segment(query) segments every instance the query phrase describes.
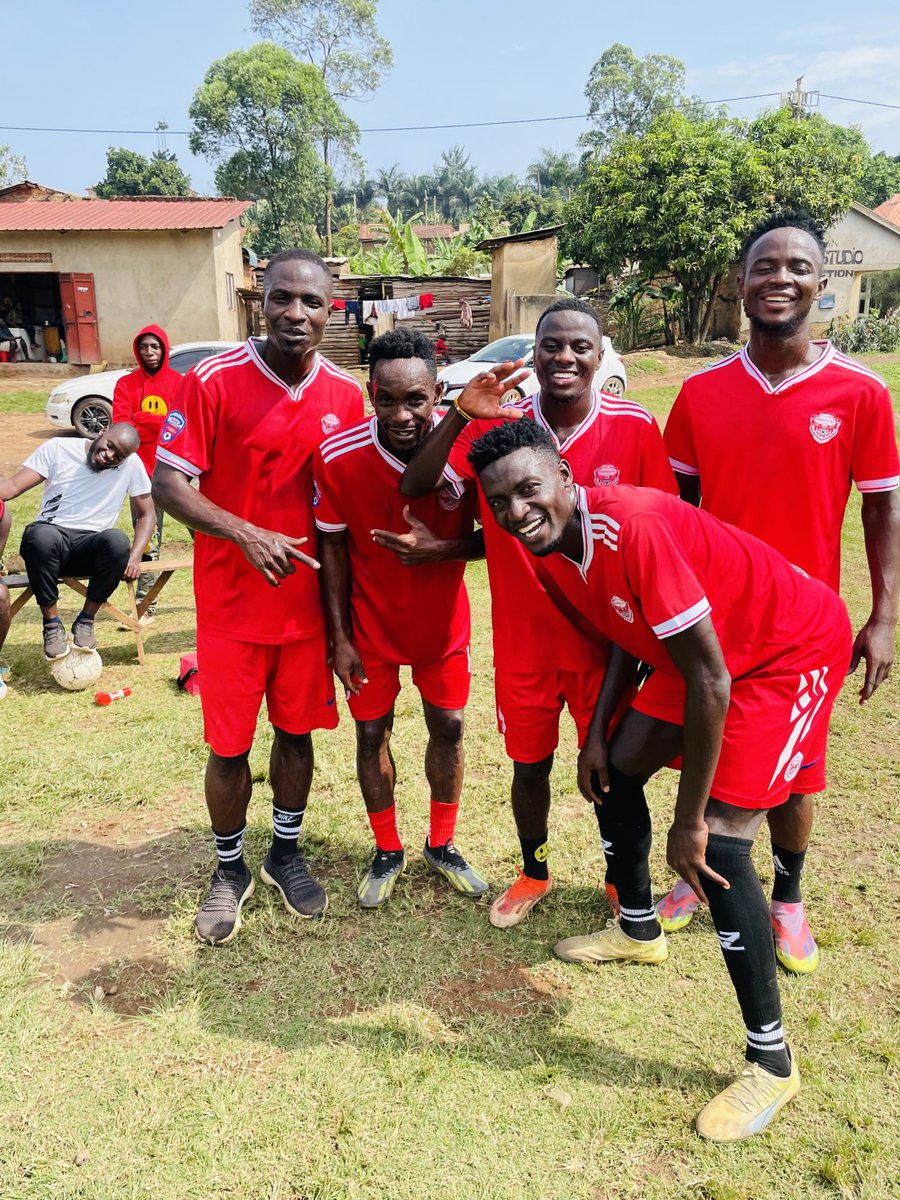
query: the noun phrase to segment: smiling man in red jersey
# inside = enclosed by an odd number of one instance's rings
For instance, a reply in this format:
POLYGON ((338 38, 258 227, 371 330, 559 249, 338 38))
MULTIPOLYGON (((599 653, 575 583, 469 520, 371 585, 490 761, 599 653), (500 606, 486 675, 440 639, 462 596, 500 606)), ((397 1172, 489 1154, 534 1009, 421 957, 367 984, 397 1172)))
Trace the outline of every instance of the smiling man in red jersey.
POLYGON ((433 409, 443 389, 436 381, 435 351, 427 337, 401 329, 373 340, 369 348, 370 380, 368 387, 374 414, 325 441, 316 456, 316 513, 324 589, 332 634, 334 670, 345 688, 356 729, 358 778, 376 845, 374 857, 357 890, 362 907, 375 908, 388 901, 407 860, 398 831, 394 795, 396 772, 390 748, 401 665, 411 666, 413 682, 420 692, 428 736, 424 771, 430 788, 430 823, 424 860, 462 895, 475 899, 489 888, 455 846, 454 836, 464 774, 463 728, 470 683, 470 613, 463 577, 467 559, 483 556, 483 537, 474 531, 475 488, 458 480, 418 500, 407 502, 399 490, 404 466, 438 419, 433 409))
POLYGON ((325 890, 309 872, 297 843, 314 769, 311 730, 337 725, 332 671, 328 667, 316 560, 304 552, 315 547, 312 459, 322 439, 361 418, 363 407, 360 385, 317 353, 331 309, 331 274, 325 261, 309 250, 283 250, 269 261, 263 285, 263 308, 268 336, 202 362, 188 374, 161 431, 154 482, 154 498, 171 514, 197 531, 194 568, 198 655, 205 736, 210 749, 204 788, 219 862, 195 923, 197 937, 213 946, 230 942, 241 926, 241 908, 255 886, 242 854, 252 780, 248 760, 263 695, 274 732, 269 772, 273 793, 273 840, 260 872, 263 881, 279 890, 288 913, 305 918, 321 915, 327 906, 325 890), (190 486, 191 478, 199 478, 199 491, 190 486))
POLYGON ((752 842, 766 813, 786 802, 808 744, 820 741, 849 662, 852 641, 846 609, 836 592, 797 568, 760 540, 654 489, 616 486, 582 490, 547 432, 528 420, 491 429, 470 451, 487 506, 498 526, 532 555, 541 575, 614 644, 603 688, 578 763, 579 788, 598 809, 611 880, 620 898, 621 916, 600 932, 566 939, 555 946, 556 955, 573 963, 664 963, 669 950, 653 904, 649 864, 652 825, 643 790, 648 778, 680 753, 682 766, 667 847, 668 862, 708 904, 746 1027, 746 1066, 737 1080, 706 1105, 696 1120, 699 1134, 714 1141, 735 1142, 762 1131, 799 1089, 799 1071, 785 1040, 768 908, 751 860, 752 842), (656 668, 613 732, 610 723, 637 659, 656 668))
MULTIPOLYGON (((684 499, 764 540, 806 571, 839 591, 842 523, 852 481, 862 495, 862 520, 872 593, 872 612, 856 636, 850 671, 864 658, 866 669, 859 702, 865 704, 889 673, 893 656, 900 577, 900 477, 891 398, 882 379, 828 343, 810 339, 810 311, 826 286, 823 231, 806 214, 786 213, 761 222, 746 240, 739 288, 751 326, 750 341, 740 353, 685 381, 665 429, 666 446, 684 499)), ((825 790, 825 744, 812 745, 796 776, 789 802, 768 814, 774 871, 771 917, 779 962, 792 973, 814 971, 820 957, 801 902, 800 880, 813 820, 813 795, 825 790)), ((662 926, 671 932, 689 923, 699 900, 683 880, 658 904, 662 926)))
MULTIPOLYGON (((570 709, 581 743, 590 722, 603 677, 606 649, 562 617, 538 580, 527 554, 484 516, 484 533, 491 592, 497 722, 513 765, 511 803, 523 860, 518 879, 493 903, 489 918, 496 927, 516 926, 552 888, 547 852, 551 770, 559 734, 559 718, 564 705, 570 709)), ((415 497, 447 482, 442 473, 449 461, 449 477, 474 477, 467 455, 474 440, 492 426, 526 413, 551 435, 570 462, 577 481, 589 487, 628 483, 676 491, 656 420, 636 402, 599 393, 592 384, 602 355, 602 329, 595 311, 581 300, 567 298, 555 302, 543 312, 536 328, 534 368, 541 390, 512 408, 501 408, 497 397, 517 381, 512 362, 472 380, 449 413, 425 441, 403 476, 404 493, 415 497)))

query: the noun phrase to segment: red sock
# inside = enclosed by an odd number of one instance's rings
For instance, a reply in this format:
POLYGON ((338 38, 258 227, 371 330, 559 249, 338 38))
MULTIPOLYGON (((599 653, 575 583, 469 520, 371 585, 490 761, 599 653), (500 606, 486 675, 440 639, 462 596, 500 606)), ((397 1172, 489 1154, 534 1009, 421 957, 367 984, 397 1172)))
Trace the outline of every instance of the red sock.
POLYGON ((456 825, 459 803, 439 803, 432 798, 430 804, 430 820, 429 843, 430 847, 441 847, 453 840, 456 825))
POLYGON ((374 835, 377 848, 383 851, 398 851, 403 849, 402 843, 399 836, 396 819, 396 809, 394 804, 381 812, 367 813, 370 824, 374 835))

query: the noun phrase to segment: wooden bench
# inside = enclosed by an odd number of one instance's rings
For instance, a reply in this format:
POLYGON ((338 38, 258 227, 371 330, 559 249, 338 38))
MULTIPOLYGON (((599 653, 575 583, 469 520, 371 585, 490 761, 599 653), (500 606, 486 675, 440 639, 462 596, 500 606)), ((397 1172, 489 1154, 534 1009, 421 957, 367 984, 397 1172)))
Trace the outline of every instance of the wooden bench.
MULTIPOLYGON (((135 637, 139 664, 145 665, 143 640, 144 630, 140 623, 140 619, 165 587, 176 571, 193 568, 193 559, 187 558, 174 560, 161 559, 155 562, 141 562, 140 573, 159 573, 159 577, 138 604, 136 597, 136 580, 125 580, 128 597, 130 612, 125 611, 109 601, 102 605, 102 609, 132 632, 135 637)), ((17 590, 21 593, 11 603, 11 616, 15 616, 33 595, 26 574, 0 576, 0 582, 6 585, 11 592, 17 590)), ((84 597, 88 594, 85 584, 88 576, 76 577, 62 577, 59 582, 84 597)))

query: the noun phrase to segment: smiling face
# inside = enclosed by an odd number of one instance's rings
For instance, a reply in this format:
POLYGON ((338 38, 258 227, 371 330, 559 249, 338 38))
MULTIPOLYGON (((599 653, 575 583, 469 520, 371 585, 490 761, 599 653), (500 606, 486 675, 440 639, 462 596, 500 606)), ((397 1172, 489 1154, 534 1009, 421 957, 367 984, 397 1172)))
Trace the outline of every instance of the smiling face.
POLYGON ((539 321, 534 350, 534 369, 541 389, 542 397, 559 404, 572 404, 590 392, 595 374, 599 367, 602 350, 601 337, 597 324, 589 315, 573 310, 559 310, 539 321))
POLYGON ((743 300, 745 310, 754 329, 772 335, 786 337, 800 329, 807 320, 814 301, 823 293, 828 278, 823 274, 823 255, 818 243, 809 233, 794 227, 785 227, 772 230, 760 238, 750 247, 739 280, 739 294, 743 300))
POLYGON ((529 447, 516 450, 485 467, 479 477, 487 506, 502 529, 513 536, 534 556, 544 557, 559 549, 575 508, 575 494, 570 467, 564 460, 556 461, 547 454, 533 448, 529 447))
POLYGON ((373 407, 383 443, 400 457, 409 456, 430 430, 433 411, 444 387, 437 383, 427 363, 421 358, 397 358, 393 359, 379 359, 375 365, 372 378, 367 385, 369 397, 373 407))
POLYGON ((118 467, 138 448, 138 435, 132 426, 119 423, 110 427, 90 443, 87 452, 87 463, 91 470, 97 472, 118 467))
POLYGON ((269 341, 278 353, 288 358, 298 359, 311 354, 321 341, 331 309, 331 278, 317 263, 301 259, 288 259, 269 267, 263 301, 263 308, 269 341))

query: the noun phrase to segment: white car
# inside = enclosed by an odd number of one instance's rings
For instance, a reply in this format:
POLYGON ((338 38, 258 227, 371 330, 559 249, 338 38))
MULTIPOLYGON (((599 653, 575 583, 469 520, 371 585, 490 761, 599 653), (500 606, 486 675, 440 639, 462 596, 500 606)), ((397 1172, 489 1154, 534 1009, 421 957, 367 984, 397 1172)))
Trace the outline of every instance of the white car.
MULTIPOLYGON (((81 437, 94 439, 110 425, 114 389, 119 379, 130 373, 128 368, 85 375, 66 380, 50 393, 45 409, 45 415, 51 424, 62 429, 75 429, 81 437)), ((237 347, 241 342, 208 340, 179 344, 171 348, 168 361, 172 368, 182 374, 204 359, 237 347)))
MULTIPOLYGON (((531 370, 528 376, 501 397, 503 403, 514 403, 516 399, 535 393, 539 387, 533 368, 535 334, 522 334, 504 337, 493 342, 469 358, 443 368, 439 371, 437 379, 445 384, 442 403, 452 403, 460 394, 468 382, 481 372, 489 370, 492 365, 521 358, 531 370)), ((604 336, 602 340, 602 354, 599 368, 594 379, 594 386, 609 394, 620 396, 624 394, 627 384, 626 367, 615 351, 609 338, 604 336)))

